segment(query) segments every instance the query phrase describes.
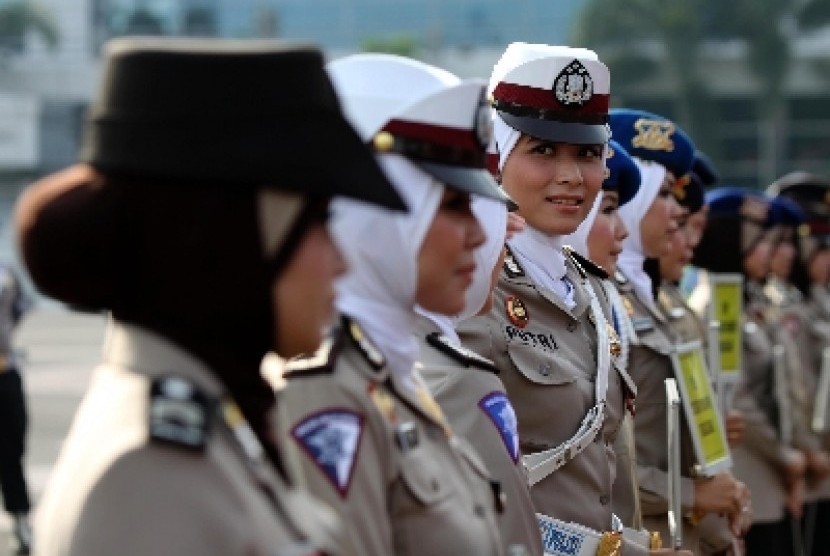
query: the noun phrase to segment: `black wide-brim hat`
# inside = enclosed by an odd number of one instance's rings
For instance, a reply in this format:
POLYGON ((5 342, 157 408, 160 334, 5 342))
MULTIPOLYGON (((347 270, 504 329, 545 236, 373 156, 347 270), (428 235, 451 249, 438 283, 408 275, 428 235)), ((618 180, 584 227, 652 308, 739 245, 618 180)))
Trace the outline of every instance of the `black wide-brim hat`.
POLYGON ((316 47, 271 41, 247 41, 207 39, 131 38, 111 40, 106 49, 106 61, 99 93, 90 110, 79 159, 101 171, 175 181, 224 183, 236 188, 242 184, 290 191, 315 196, 346 196, 397 210, 407 210, 404 203, 346 118, 323 65, 323 56, 316 47))

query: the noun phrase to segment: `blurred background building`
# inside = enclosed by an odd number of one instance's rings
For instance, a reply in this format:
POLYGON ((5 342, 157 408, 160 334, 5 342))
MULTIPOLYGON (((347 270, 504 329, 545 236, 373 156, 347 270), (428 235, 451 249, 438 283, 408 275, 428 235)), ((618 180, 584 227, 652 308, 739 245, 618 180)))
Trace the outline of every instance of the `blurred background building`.
POLYGON ((273 37, 310 41, 321 45, 330 59, 358 51, 384 51, 408 55, 442 66, 464 77, 486 77, 507 43, 518 40, 587 46, 596 50, 612 70, 613 105, 650 109, 677 119, 716 162, 727 183, 762 187, 780 175, 795 168, 830 175, 830 4, 825 0, 643 0, 634 3, 611 0, 240 0, 0 0, 0 258, 13 258, 7 217, 20 190, 31 180, 74 162, 86 107, 98 84, 101 46, 110 37, 132 34, 237 37, 273 37))

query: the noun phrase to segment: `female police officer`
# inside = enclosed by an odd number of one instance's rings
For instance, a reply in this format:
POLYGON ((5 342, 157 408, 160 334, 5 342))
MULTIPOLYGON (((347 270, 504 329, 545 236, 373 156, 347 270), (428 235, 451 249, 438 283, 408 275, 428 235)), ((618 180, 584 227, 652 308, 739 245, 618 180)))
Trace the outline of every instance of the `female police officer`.
POLYGON ((485 146, 490 137, 482 82, 463 82, 443 70, 401 57, 381 55, 357 55, 333 62, 328 68, 352 121, 378 154, 378 159, 410 207, 410 215, 393 215, 354 203, 337 205, 331 226, 353 270, 338 285, 337 307, 342 313, 341 326, 333 334, 330 346, 312 358, 289 363, 286 369, 288 399, 287 443, 298 449, 308 487, 335 508, 343 520, 358 551, 361 555, 420 554, 440 555, 504 553, 495 514, 498 500, 492 491, 489 475, 472 449, 453 432, 416 369, 420 349, 414 333, 416 303, 428 310, 450 315, 461 312, 475 266, 475 250, 485 238, 470 208, 470 193, 506 201, 485 169, 485 146))
POLYGON ((261 359, 271 349, 286 357, 315 348, 330 313, 333 280, 345 267, 325 228, 328 198, 341 193, 396 208, 404 206, 344 118, 317 49, 258 43, 132 39, 111 43, 101 89, 87 127, 81 164, 35 184, 19 202, 17 218, 21 249, 33 280, 44 292, 71 305, 112 312, 102 362, 94 374, 44 496, 36 526, 36 552, 52 556, 132 554, 251 555, 341 553, 336 517, 293 486, 271 426, 275 397, 258 372, 261 359), (303 137, 326 137, 332 164, 321 165, 303 137))

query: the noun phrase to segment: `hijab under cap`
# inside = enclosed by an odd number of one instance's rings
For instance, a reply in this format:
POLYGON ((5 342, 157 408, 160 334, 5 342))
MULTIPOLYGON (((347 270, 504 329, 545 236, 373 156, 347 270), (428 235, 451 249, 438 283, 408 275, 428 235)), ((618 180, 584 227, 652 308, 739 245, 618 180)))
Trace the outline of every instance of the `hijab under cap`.
POLYGON ((438 326, 442 334, 454 343, 461 344, 454 327, 460 323, 477 315, 482 308, 492 292, 492 278, 493 270, 499 259, 505 241, 507 222, 507 207, 502 203, 488 198, 476 197, 472 203, 472 210, 484 230, 486 237, 485 242, 475 250, 475 260, 476 266, 472 282, 466 292, 464 309, 458 315, 450 316, 429 312, 418 306, 417 311, 438 326))
POLYGON ((632 158, 640 171, 641 177, 640 187, 634 197, 627 203, 619 208, 619 215, 629 233, 628 237, 623 241, 623 250, 619 256, 618 267, 631 282, 638 299, 646 305, 653 306, 652 286, 651 279, 643 268, 646 257, 643 248, 641 235, 640 224, 656 197, 665 178, 666 170, 661 164, 642 160, 637 157, 632 158))
POLYGON ((384 355, 391 370, 405 385, 412 387, 412 369, 419 356, 419 344, 412 334, 417 316, 415 311, 418 271, 418 257, 421 246, 435 215, 445 187, 406 159, 397 154, 385 154, 378 157, 380 164, 410 210, 408 214, 394 213, 353 201, 337 199, 332 203, 333 213, 330 230, 349 267, 347 274, 337 282, 337 309, 357 321, 384 355))

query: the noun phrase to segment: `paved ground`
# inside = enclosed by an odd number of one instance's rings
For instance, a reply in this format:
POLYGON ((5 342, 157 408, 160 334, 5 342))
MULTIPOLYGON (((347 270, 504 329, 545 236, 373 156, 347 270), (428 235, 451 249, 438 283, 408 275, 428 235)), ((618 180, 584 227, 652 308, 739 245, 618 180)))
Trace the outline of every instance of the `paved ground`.
MULTIPOLYGON (((35 505, 47 479, 73 415, 86 387, 91 371, 99 357, 104 331, 105 317, 75 314, 52 308, 34 311, 28 315, 18 330, 16 343, 26 354, 24 377, 28 397, 30 421, 27 469, 30 488, 35 505)), ((7 540, 11 524, 4 512, 0 511, 0 556, 10 555, 7 540)))

